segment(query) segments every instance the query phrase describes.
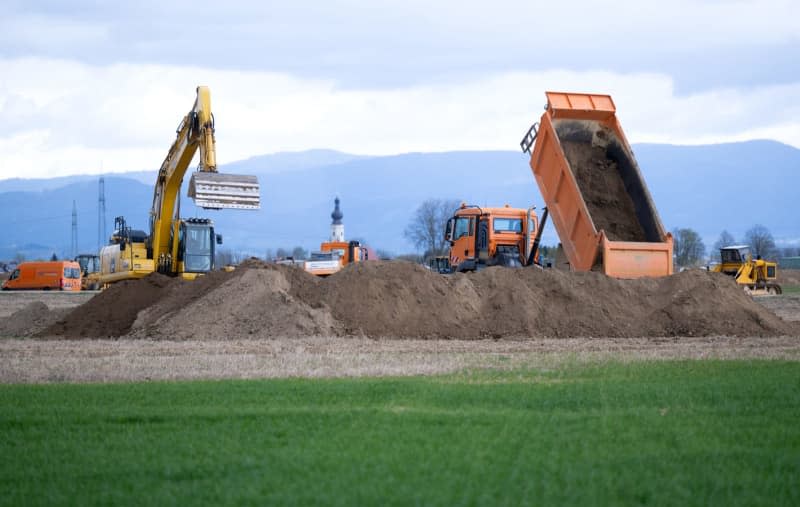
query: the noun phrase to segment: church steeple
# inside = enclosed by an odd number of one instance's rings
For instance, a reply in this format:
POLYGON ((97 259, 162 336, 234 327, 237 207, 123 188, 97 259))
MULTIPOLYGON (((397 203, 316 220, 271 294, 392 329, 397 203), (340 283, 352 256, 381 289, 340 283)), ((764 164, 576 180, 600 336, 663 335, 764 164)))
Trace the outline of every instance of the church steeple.
POLYGON ((344 226, 342 222, 343 214, 340 208, 340 200, 337 195, 335 199, 335 207, 331 215, 332 220, 331 227, 331 233, 330 242, 344 242, 344 226))
POLYGON ((340 204, 340 200, 337 196, 335 199, 335 208, 331 215, 332 221, 332 225, 337 225, 342 224, 343 213, 341 211, 339 206, 340 204))

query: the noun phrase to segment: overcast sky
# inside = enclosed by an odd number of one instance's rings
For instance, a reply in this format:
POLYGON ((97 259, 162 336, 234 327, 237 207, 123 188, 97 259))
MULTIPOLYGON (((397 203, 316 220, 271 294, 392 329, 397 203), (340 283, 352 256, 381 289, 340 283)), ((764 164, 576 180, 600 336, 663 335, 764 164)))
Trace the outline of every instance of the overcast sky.
POLYGON ((497 1, 234 1, 0 1, 0 178, 57 176, 78 173, 157 169, 174 137, 174 128, 193 103, 196 85, 209 85, 216 122, 219 164, 276 151, 331 148, 362 155, 470 149, 517 149, 520 138, 541 113, 546 89, 611 93, 630 141, 690 144, 769 138, 800 148, 800 2, 788 0, 720 1, 513 2, 497 1))

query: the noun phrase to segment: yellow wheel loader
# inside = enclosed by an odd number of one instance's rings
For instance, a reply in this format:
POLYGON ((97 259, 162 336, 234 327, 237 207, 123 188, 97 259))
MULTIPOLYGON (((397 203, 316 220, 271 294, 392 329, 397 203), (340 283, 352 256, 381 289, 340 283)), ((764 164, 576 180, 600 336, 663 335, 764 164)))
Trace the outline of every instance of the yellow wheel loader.
POLYGON ((720 248, 721 262, 711 268, 711 271, 724 273, 734 277, 737 283, 742 286, 746 292, 755 295, 776 295, 782 293, 782 289, 775 281, 777 277, 777 263, 763 260, 759 257, 753 260, 748 245, 735 245, 720 248))

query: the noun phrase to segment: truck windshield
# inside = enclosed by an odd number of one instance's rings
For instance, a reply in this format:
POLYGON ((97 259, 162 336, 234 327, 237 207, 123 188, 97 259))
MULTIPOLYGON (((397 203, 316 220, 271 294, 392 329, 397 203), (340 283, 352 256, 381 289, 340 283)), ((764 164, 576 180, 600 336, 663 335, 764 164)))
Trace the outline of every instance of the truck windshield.
POLYGON ((64 277, 70 279, 79 279, 81 276, 81 272, 79 268, 70 267, 66 267, 65 269, 64 267, 64 277))
POLYGON ((464 236, 469 235, 470 231, 469 223, 470 219, 467 217, 458 217, 455 222, 455 229, 453 239, 456 240, 464 236))
POLYGON ((184 270, 188 272, 206 272, 212 270, 212 244, 212 230, 210 226, 202 225, 187 225, 185 232, 185 245, 184 270))
POLYGON ((514 218, 494 218, 493 222, 494 232, 503 232, 522 233, 522 219, 514 218))

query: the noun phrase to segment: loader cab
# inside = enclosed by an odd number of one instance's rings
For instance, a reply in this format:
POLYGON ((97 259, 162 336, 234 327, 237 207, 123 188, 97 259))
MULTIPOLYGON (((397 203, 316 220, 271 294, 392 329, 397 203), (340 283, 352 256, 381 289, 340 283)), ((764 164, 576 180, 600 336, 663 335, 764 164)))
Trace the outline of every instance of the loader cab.
POLYGON ((215 245, 220 238, 214 233, 213 223, 208 219, 191 218, 181 222, 179 230, 179 242, 178 261, 183 263, 183 272, 190 273, 204 273, 214 270, 215 245))
POLYGON ((720 249, 721 263, 738 263, 740 264, 748 259, 750 255, 749 246, 743 245, 739 245, 735 246, 728 246, 720 249))
POLYGON ((713 270, 733 276, 737 274, 740 268, 751 259, 750 248, 746 245, 733 245, 720 248, 720 255, 721 263, 713 270))

